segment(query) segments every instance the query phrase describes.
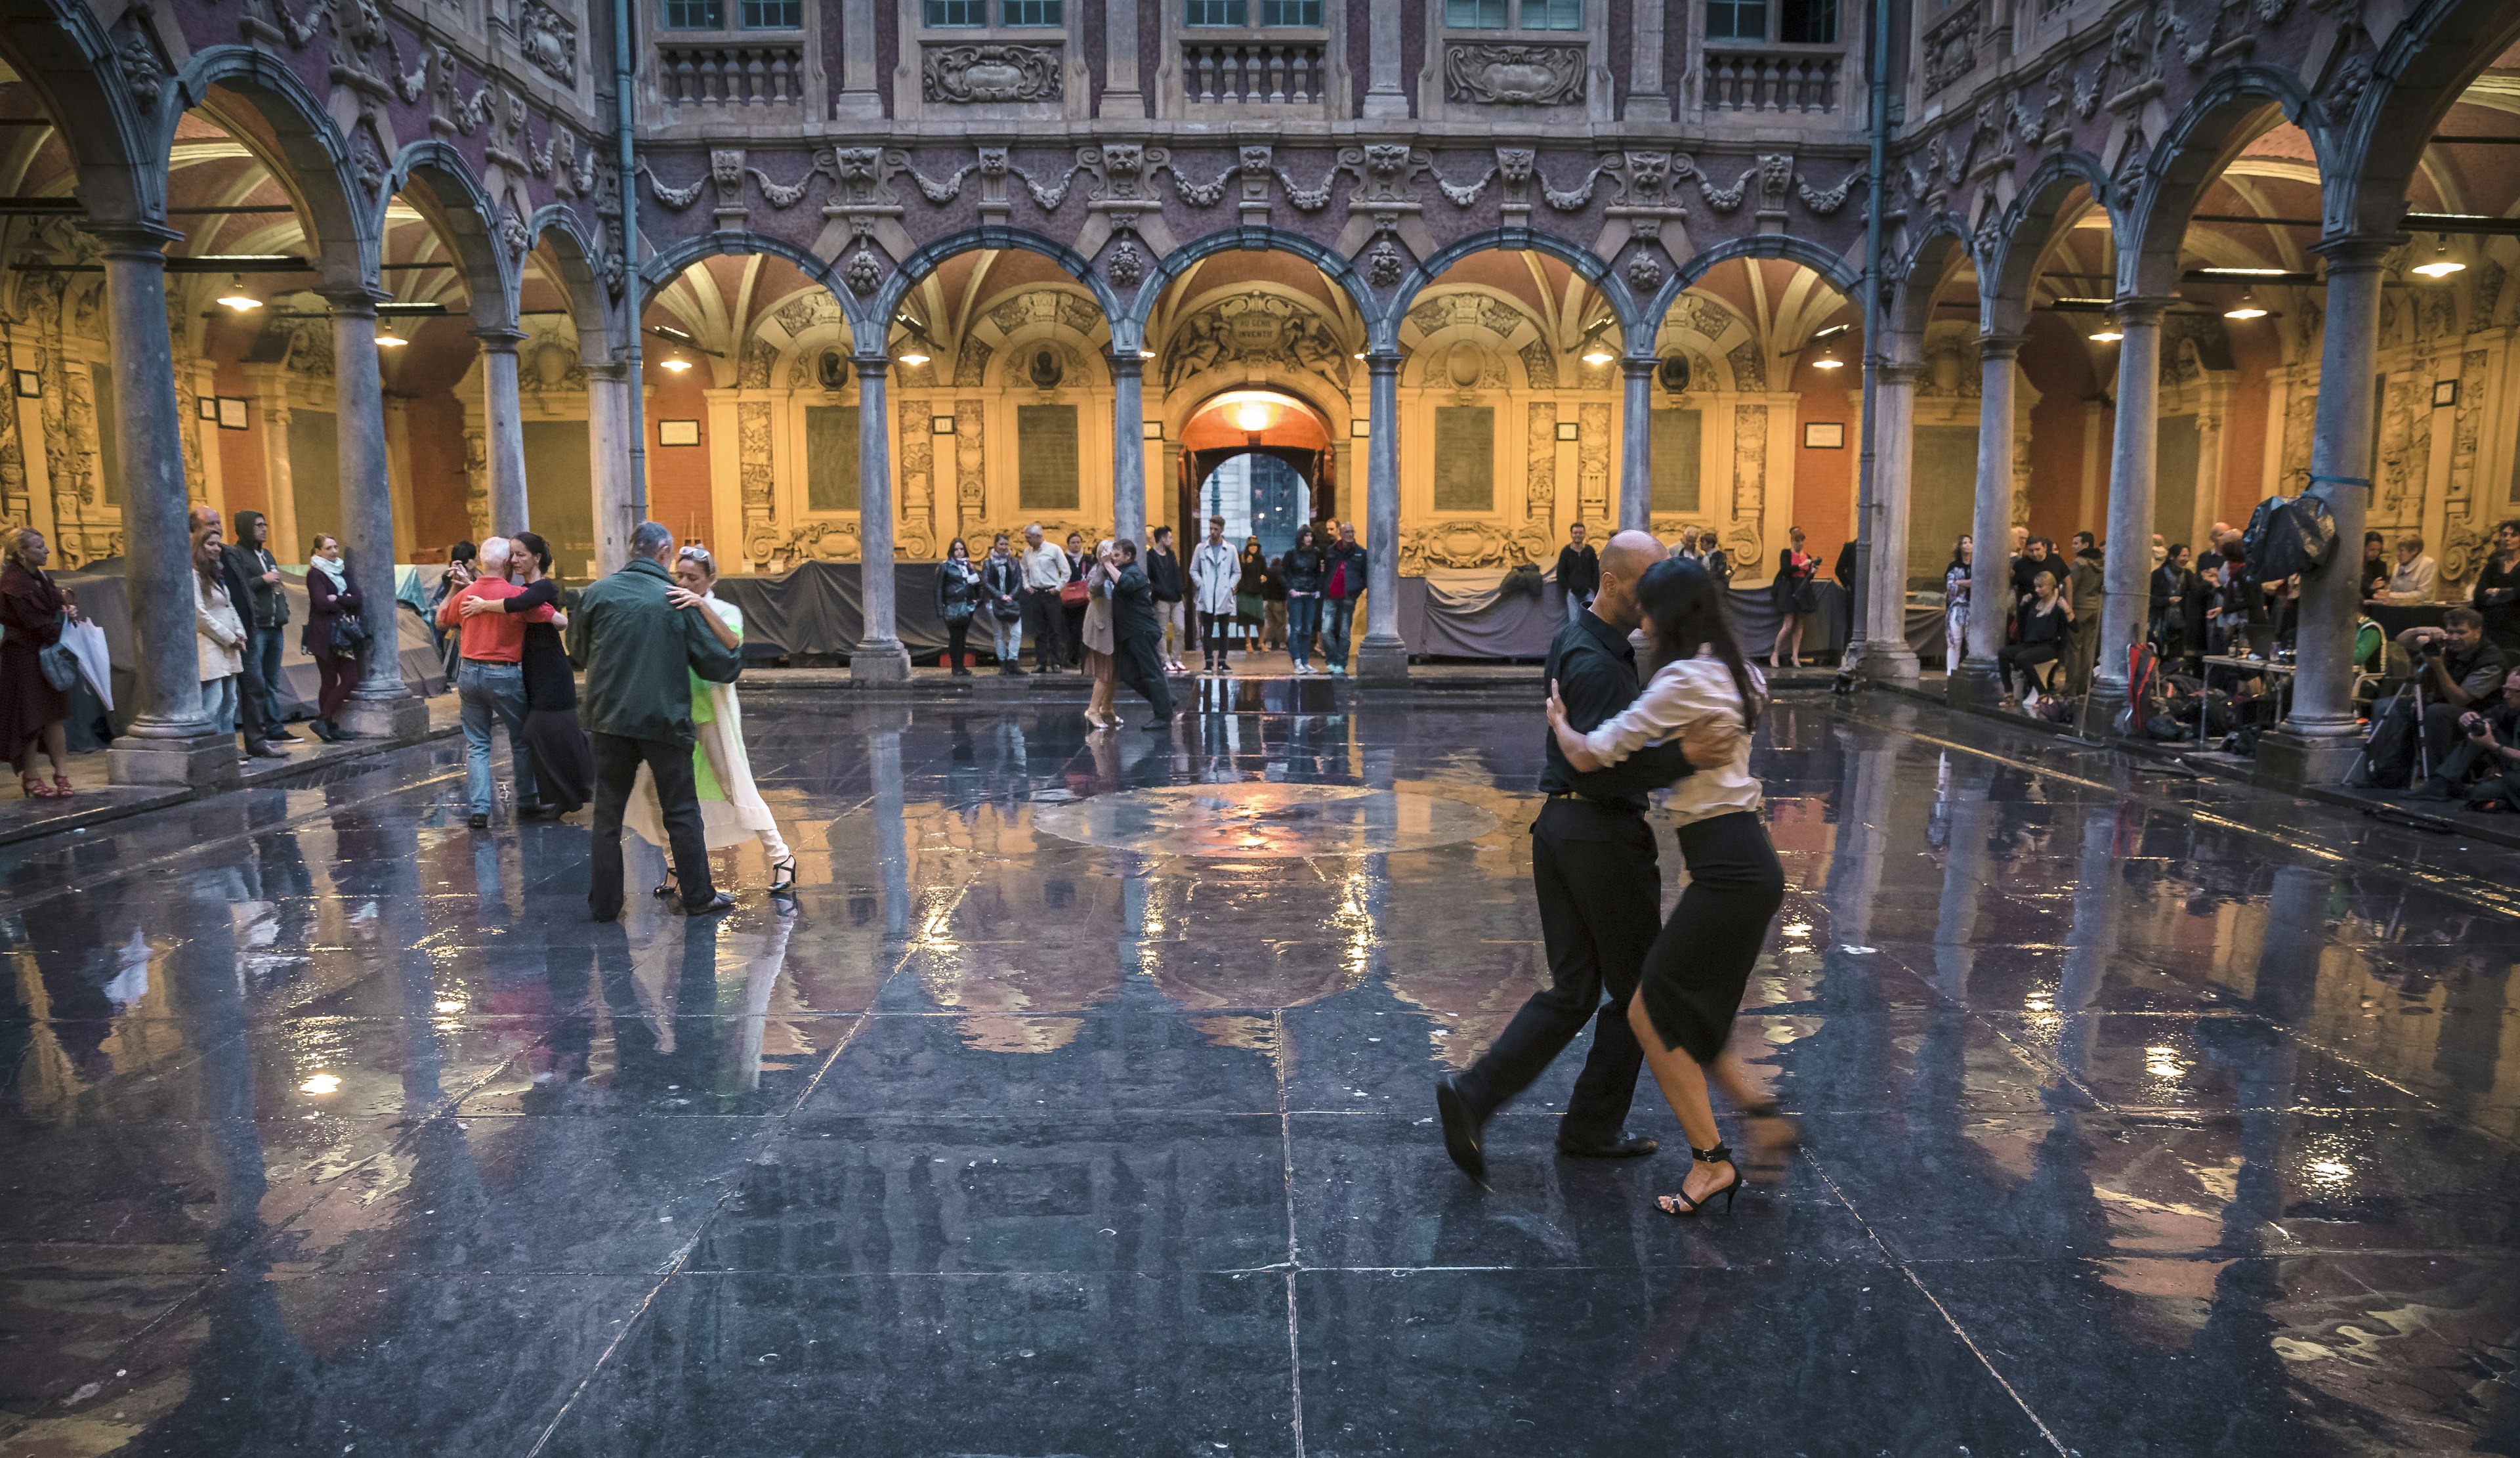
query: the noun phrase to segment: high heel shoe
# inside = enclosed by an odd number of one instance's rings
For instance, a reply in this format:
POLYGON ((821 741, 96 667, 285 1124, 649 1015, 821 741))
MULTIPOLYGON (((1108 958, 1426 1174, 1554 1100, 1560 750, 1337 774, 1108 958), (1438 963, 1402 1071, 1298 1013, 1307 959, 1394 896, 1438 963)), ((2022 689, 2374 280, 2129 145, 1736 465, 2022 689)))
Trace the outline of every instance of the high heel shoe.
MULTIPOLYGON (((1726 1213, 1732 1213, 1732 1200, 1743 1180, 1739 1167, 1734 1166, 1732 1181, 1694 1200, 1684 1191, 1656 1198, 1656 1207, 1666 1214, 1676 1217, 1696 1216, 1719 1194, 1724 1197, 1726 1213)), ((1710 1149, 1691 1149, 1695 1162, 1712 1164, 1732 1162, 1732 1152, 1728 1146, 1720 1142, 1710 1149)))
POLYGON ((1779 1104, 1773 1099, 1759 1105, 1743 1107, 1741 1114, 1751 1120, 1774 1121, 1784 1125, 1780 1137, 1758 1140, 1754 1152, 1753 1169, 1765 1179, 1782 1174, 1794 1154, 1801 1149, 1801 1129, 1797 1122, 1782 1113, 1779 1104))
POLYGON ((789 896, 793 894, 796 882, 796 861, 791 855, 772 864, 773 880, 768 889, 772 896, 789 896))

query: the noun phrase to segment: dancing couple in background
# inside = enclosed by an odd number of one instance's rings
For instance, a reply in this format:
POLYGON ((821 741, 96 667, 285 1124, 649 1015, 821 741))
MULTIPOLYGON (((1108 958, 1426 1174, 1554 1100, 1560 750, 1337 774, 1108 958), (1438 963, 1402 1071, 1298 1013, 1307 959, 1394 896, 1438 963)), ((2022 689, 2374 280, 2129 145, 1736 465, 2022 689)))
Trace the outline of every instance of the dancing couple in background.
POLYGON ((1483 1123, 1497 1109, 1529 1086, 1587 1022, 1597 1022, 1594 1045, 1558 1130, 1557 1149, 1570 1157, 1626 1158, 1654 1154, 1656 1142, 1622 1129, 1640 1063, 1650 1068, 1690 1143, 1693 1163, 1680 1190, 1656 1200, 1663 1213, 1693 1216, 1720 1194, 1728 1210, 1743 1175, 1715 1119, 1709 1076, 1761 1130, 1758 1166, 1778 1169, 1799 1136, 1748 1067, 1727 1048, 1731 1026, 1783 893, 1783 874, 1766 831, 1761 784, 1749 771, 1750 732, 1767 702, 1766 684, 1745 660, 1726 618, 1715 579, 1697 561, 1669 558, 1646 532, 1620 532, 1600 555, 1600 582, 1593 608, 1559 632, 1551 652, 1544 806, 1533 828, 1535 881, 1552 979, 1468 1070, 1438 1084, 1437 1109, 1449 1155, 1471 1177, 1485 1183, 1483 1123), (1652 834, 1644 819, 1647 793, 1665 785, 1689 881, 1668 922, 1663 922, 1652 834), (1628 633, 1642 626, 1654 661, 1641 691, 1628 633))

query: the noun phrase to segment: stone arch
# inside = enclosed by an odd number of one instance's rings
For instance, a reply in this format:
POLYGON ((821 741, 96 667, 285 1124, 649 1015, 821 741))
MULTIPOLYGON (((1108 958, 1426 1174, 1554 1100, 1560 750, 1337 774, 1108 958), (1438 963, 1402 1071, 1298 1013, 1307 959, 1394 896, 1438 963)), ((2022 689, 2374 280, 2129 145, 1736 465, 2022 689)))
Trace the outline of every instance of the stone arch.
POLYGON ((1691 387, 1731 388, 1736 390, 1764 388, 1762 385, 1745 383, 1732 353, 1746 344, 1755 350, 1760 336, 1757 326, 1729 301, 1703 294, 1694 296, 1700 307, 1685 308, 1690 295, 1676 296, 1671 308, 1655 322, 1655 348, 1666 357, 1676 352, 1690 359, 1691 387), (1737 332, 1741 342, 1729 346, 1724 342, 1737 332), (1711 334, 1707 327, 1710 315, 1718 316, 1711 334))
POLYGON ((2120 233, 2120 218, 2110 207, 2111 182, 2098 159, 2081 152, 2066 152, 2044 159, 2002 219, 1991 259, 1982 260, 1981 310, 1985 331, 1999 335, 2020 335, 2028 326, 2028 296, 2048 249, 2054 240, 2057 216, 2076 188, 2088 189, 2092 204, 2109 213, 2113 243, 2120 233))
POLYGON ((42 100, 56 130, 76 165, 79 196, 93 221, 127 221, 161 218, 165 205, 164 150, 156 146, 156 128, 139 114, 138 100, 129 86, 111 84, 118 72, 112 57, 112 40, 91 7, 80 0, 8 0, 0 6, 0 56, 42 100))
POLYGON ((497 328, 516 324, 523 249, 513 249, 502 233, 498 208, 460 152, 440 138, 427 138, 408 145, 397 157, 384 188, 387 198, 405 193, 414 180, 424 183, 438 214, 429 223, 444 237, 460 262, 468 286, 472 322, 475 328, 497 328))
POLYGON ((1499 375, 1521 375, 1526 388, 1556 388, 1555 359, 1559 351, 1542 319, 1520 300, 1500 290, 1476 285, 1454 287, 1433 300, 1420 299, 1396 321, 1393 336, 1415 324, 1420 334, 1402 369, 1404 385, 1435 368, 1434 352, 1466 342, 1476 346, 1494 359, 1499 375), (1417 317, 1422 310, 1452 300, 1448 318, 1432 321, 1417 317), (1467 302, 1474 317, 1464 319, 1462 304, 1467 302), (1539 362, 1538 354, 1547 355, 1546 366, 1539 362))
POLYGON ((2438 0, 2420 7, 2392 33, 2371 65, 2370 79, 2348 114, 2329 117, 2335 155, 2321 151, 2324 232, 2392 234, 2404 209, 2408 187, 2439 123, 2476 74, 2520 38, 2520 12, 2498 0, 2438 0))
POLYGON ((1736 258, 1784 258, 1812 269, 1847 298, 1862 297, 1862 271, 1842 256, 1788 234, 1764 234, 1732 241, 1694 253, 1684 262, 1654 296, 1646 318, 1658 321, 1667 314, 1676 298, 1719 264, 1736 258))
POLYGON ((1367 324, 1369 349, 1373 347, 1382 311, 1348 258, 1301 235, 1266 227, 1248 226, 1212 233, 1191 240, 1164 255, 1153 272, 1142 285, 1125 315, 1114 315, 1115 326, 1124 322, 1133 342, 1143 342, 1145 330, 1155 306, 1172 283, 1198 261, 1221 252, 1239 250, 1280 251, 1305 258, 1341 290, 1367 324))
POLYGON ((2272 106, 2306 131, 2323 175, 2334 176, 2333 143, 2316 117, 2312 98, 2298 77, 2286 70, 2251 65, 2218 73, 2184 108, 2156 146, 2138 162, 2121 159, 2115 195, 2119 224, 2116 287, 2121 297, 2168 296, 2179 281, 2179 253, 2196 200, 2217 175, 2246 127, 2272 106), (2130 165, 2140 168, 2136 177, 2127 176, 2130 165))
MULTIPOLYGON (((843 286, 832 275, 833 263, 806 250, 770 236, 744 231, 717 231, 687 238, 651 256, 639 269, 627 316, 636 323, 658 296, 693 265, 710 256, 775 255, 795 264, 806 276, 831 291, 853 320, 863 325, 863 316, 850 308, 850 298, 843 286)), ((883 346, 879 335, 874 346, 878 350, 883 346)))
POLYGON ((897 263, 894 271, 852 316, 857 320, 861 350, 879 351, 885 347, 888 324, 911 289, 948 258, 967 251, 1018 250, 1045 255, 1088 289, 1114 332, 1114 346, 1126 312, 1109 287, 1080 252, 1042 235, 1007 226, 989 225, 959 232, 924 246, 897 263))
POLYGON ((1556 235, 1524 227, 1488 230, 1458 240, 1422 260, 1400 285, 1385 315, 1368 311, 1370 349, 1396 350, 1398 327, 1424 289, 1464 258, 1483 251, 1538 251, 1558 258, 1604 295, 1620 326, 1624 344, 1632 353, 1652 348, 1651 320, 1660 318, 1659 312, 1640 312, 1634 295, 1598 254, 1556 235))
MULTIPOLYGON (((1917 364, 1923 339, 1931 324, 1934 298, 1956 254, 1961 257, 1973 257, 1973 240, 1960 216, 1946 210, 1931 215, 1899 266, 1897 287, 1883 316, 1884 339, 1877 347, 1893 363, 1917 364)), ((1981 315, 1985 310, 1981 294, 1981 315)))
POLYGON ((283 157, 266 162, 273 176, 303 209, 316 246, 315 267, 328 289, 373 289, 382 263, 382 205, 388 169, 373 136, 363 155, 295 73, 269 53, 246 46, 222 45, 196 52, 172 84, 173 96, 161 101, 154 154, 161 158, 171 152, 175 127, 183 112, 202 105, 214 85, 248 102, 268 128, 283 157))
POLYGON ((570 317, 578 338, 581 364, 600 365, 611 362, 613 330, 597 262, 599 255, 572 209, 555 203, 539 208, 527 224, 535 244, 548 243, 559 265, 562 285, 569 305, 570 317))

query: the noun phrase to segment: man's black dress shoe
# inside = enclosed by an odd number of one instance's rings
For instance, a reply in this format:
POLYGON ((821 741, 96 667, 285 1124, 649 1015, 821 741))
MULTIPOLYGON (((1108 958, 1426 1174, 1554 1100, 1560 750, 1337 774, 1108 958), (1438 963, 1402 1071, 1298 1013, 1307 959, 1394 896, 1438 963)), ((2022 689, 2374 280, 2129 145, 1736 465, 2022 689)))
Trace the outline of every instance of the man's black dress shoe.
POLYGON ((1464 1174, 1484 1186, 1487 1182, 1480 1124, 1456 1077, 1448 1076, 1438 1081, 1436 1098, 1447 1153, 1464 1174))
POLYGON ((728 892, 718 891, 709 900, 696 905, 686 902, 677 902, 682 915, 689 917, 705 917, 719 914, 732 910, 736 904, 735 898, 728 892))
POLYGON ((1596 1159, 1628 1159, 1651 1156, 1658 1151, 1658 1141, 1650 1137, 1623 1133, 1615 1139, 1601 1144, 1574 1141, 1561 1135, 1556 1142, 1558 1153, 1570 1157, 1596 1159))

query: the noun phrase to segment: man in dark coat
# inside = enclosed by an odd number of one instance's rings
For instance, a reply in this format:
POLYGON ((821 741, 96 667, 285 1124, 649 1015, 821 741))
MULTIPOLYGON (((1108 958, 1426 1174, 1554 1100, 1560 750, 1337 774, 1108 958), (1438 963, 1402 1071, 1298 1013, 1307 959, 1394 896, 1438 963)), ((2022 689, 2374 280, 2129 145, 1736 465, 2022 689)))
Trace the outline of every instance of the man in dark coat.
POLYGON ((713 683, 735 682, 741 670, 740 651, 725 646, 704 619, 707 609, 678 610, 668 605, 667 591, 676 584, 664 565, 676 539, 662 524, 649 522, 634 529, 627 565, 584 590, 568 629, 569 659, 587 674, 579 711, 592 740, 596 776, 590 906, 595 921, 615 921, 624 906, 624 870, 620 840, 624 813, 641 762, 651 770, 666 827, 682 912, 693 917, 730 910, 734 898, 713 888, 693 764, 692 674, 713 683))
POLYGON ((1157 733, 1169 727, 1176 712, 1160 658, 1162 623, 1149 578, 1137 563, 1136 543, 1123 537, 1114 543, 1122 566, 1117 579, 1111 587, 1114 677, 1145 697, 1155 716, 1143 727, 1157 733))
POLYGON ((2067 693, 2077 696, 2088 691, 2096 655, 2104 608, 2104 561, 2092 532, 2080 530, 2073 535, 2074 554, 2067 569, 2066 586, 2073 618, 2068 630, 2067 693))
POLYGON ((281 695, 283 631, 292 617, 279 565, 270 549, 268 523, 261 513, 242 509, 233 515, 234 528, 223 554, 245 580, 249 597, 234 599, 234 606, 250 631, 247 684, 241 686, 250 693, 257 677, 260 684, 262 721, 275 742, 293 739, 284 727, 288 715, 281 695))
POLYGON ((1590 606, 1599 586, 1600 570, 1598 552, 1586 542, 1586 525, 1581 521, 1570 524, 1568 543, 1562 547, 1556 563, 1555 572, 1564 601, 1566 622, 1576 622, 1590 606))
MULTIPOLYGON (((253 555, 228 543, 220 548, 219 565, 222 584, 249 632, 248 648, 242 655, 238 729, 248 757, 282 757, 278 744, 295 745, 297 741, 266 716, 269 701, 262 658, 250 633, 254 615, 248 611, 252 589, 262 570, 253 555)), ((220 524, 214 509, 198 505, 191 510, 191 525, 197 536, 204 527, 215 531, 220 524)), ((242 529, 245 518, 256 514, 241 513, 238 520, 242 529)))

